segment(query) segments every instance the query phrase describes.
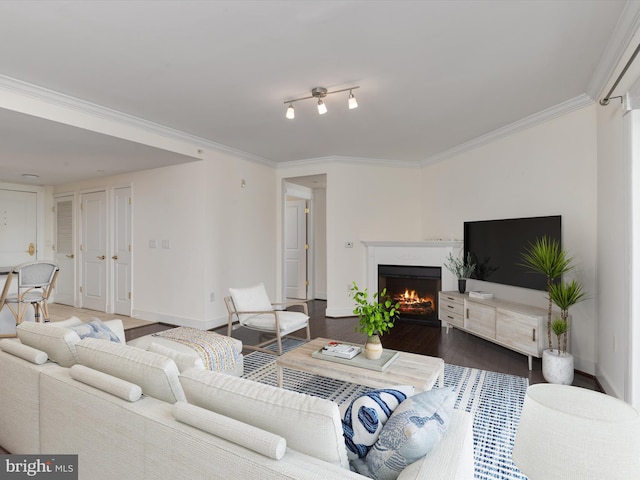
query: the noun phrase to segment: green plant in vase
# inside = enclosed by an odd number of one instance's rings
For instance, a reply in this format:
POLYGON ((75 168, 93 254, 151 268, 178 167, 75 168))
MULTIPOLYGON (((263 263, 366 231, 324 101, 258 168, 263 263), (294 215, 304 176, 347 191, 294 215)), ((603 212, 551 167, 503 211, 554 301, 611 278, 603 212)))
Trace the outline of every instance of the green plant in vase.
POLYGON ((354 281, 350 291, 350 295, 356 303, 353 313, 359 317, 359 323, 356 327, 356 331, 367 334, 367 341, 365 344, 365 356, 372 359, 381 357, 382 352, 382 345, 379 337, 388 332, 393 326, 399 315, 400 303, 392 301, 387 295, 385 287, 381 292, 374 293, 370 299, 367 289, 361 290, 354 281))

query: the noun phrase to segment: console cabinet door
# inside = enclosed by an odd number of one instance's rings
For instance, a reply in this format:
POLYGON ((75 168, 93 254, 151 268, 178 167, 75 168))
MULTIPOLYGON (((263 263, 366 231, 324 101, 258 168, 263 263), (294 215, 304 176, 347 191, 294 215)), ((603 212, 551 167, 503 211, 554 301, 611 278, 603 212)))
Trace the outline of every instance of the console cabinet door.
POLYGON ((496 311, 495 307, 468 301, 465 300, 465 316, 464 320, 465 328, 482 336, 494 339, 496 335, 496 311))
POLYGON ((497 308, 496 329, 496 340, 524 353, 538 357, 540 355, 538 347, 540 332, 541 317, 523 314, 518 312, 504 310, 497 308))

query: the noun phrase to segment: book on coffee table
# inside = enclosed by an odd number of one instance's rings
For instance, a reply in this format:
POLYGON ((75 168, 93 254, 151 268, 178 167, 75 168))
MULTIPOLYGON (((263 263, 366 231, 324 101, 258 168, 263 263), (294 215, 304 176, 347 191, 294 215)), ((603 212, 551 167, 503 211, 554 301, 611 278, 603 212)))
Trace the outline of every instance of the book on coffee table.
POLYGON ((320 352, 325 355, 347 359, 351 359, 357 355, 362 351, 362 347, 355 345, 336 342, 329 342, 320 352))
MULTIPOLYGON (((399 355, 399 352, 395 350, 384 348, 380 359, 368 359, 363 355, 357 355, 350 359, 327 355, 323 353, 324 347, 312 352, 311 356, 314 358, 339 363, 346 365, 373 370, 381 372, 387 369, 399 355)), ((340 343, 344 345, 349 345, 361 348, 361 345, 342 342, 340 343)))

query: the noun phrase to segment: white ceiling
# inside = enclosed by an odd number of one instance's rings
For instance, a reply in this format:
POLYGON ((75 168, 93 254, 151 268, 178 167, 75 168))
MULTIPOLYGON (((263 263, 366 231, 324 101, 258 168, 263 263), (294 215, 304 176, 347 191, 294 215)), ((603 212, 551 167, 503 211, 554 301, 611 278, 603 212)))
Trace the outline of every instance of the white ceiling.
POLYGON ((101 107, 167 128, 167 135, 183 133, 209 147, 228 149, 274 164, 336 156, 407 164, 432 161, 462 145, 530 117, 597 99, 622 52, 637 21, 638 1, 607 0, 241 1, 0 1, 0 133, 0 181, 22 182, 21 173, 40 174, 39 184, 55 185, 99 175, 109 175, 194 160, 188 156, 96 132, 67 125, 62 117, 53 121, 21 113, 4 98, 6 81, 14 79, 88 103, 99 116, 101 107), (319 116, 312 99, 295 103, 296 120, 285 120, 285 100, 308 95, 316 85, 332 90, 357 85, 358 110, 347 110, 347 92, 326 97, 329 113, 319 116))

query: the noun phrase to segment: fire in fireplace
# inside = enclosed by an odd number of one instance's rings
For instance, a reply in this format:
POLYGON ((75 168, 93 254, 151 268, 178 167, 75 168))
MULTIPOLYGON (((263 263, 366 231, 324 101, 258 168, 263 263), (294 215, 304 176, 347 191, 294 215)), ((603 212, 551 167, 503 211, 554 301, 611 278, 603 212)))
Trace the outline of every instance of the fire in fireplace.
POLYGON ((438 317, 438 293, 441 289, 441 267, 419 266, 385 265, 378 265, 378 284, 379 292, 386 287, 388 296, 394 301, 400 303, 400 320, 409 321, 429 326, 441 326, 438 317))

